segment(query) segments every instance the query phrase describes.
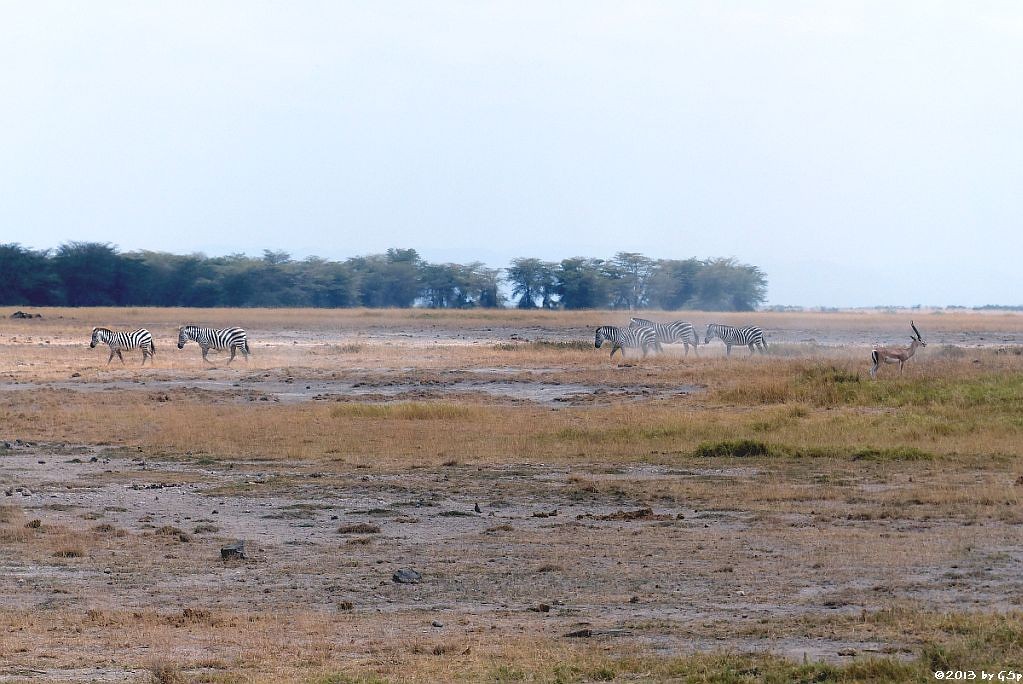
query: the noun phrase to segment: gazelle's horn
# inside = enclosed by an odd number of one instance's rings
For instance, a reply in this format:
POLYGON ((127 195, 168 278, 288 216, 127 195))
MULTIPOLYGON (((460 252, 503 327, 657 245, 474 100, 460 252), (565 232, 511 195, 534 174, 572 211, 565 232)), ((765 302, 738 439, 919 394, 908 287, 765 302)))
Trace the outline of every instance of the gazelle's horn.
POLYGON ((914 322, 912 320, 911 322, 911 326, 915 334, 917 339, 922 341, 921 335, 915 326, 914 322))

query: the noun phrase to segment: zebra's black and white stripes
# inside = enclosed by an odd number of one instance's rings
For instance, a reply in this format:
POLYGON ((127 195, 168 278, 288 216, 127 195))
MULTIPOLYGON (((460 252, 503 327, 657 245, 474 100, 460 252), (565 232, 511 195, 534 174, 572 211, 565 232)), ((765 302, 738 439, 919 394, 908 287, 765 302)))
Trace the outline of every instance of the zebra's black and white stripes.
POLYGON ((142 353, 142 365, 144 365, 147 358, 153 359, 155 354, 155 347, 151 333, 145 329, 138 329, 134 331, 114 331, 108 328, 100 327, 95 327, 92 332, 90 348, 95 348, 97 344, 104 343, 110 347, 109 365, 115 353, 124 364, 122 350, 140 349, 142 353))
POLYGON ((613 326, 601 326, 596 329, 594 344, 595 348, 600 348, 605 340, 612 343, 611 358, 620 348, 624 358, 626 348, 635 349, 640 349, 644 358, 651 349, 662 351, 656 333, 653 328, 646 327, 624 328, 613 326))
POLYGON ((698 338, 693 327, 689 322, 678 320, 667 323, 657 323, 643 318, 631 318, 629 328, 650 327, 656 332, 658 342, 662 344, 684 344, 686 357, 691 344, 696 354, 698 338))
POLYGON ((195 341, 201 348, 203 360, 210 364, 207 354, 210 349, 231 351, 228 363, 234 360, 237 352, 241 352, 247 362, 250 353, 245 330, 238 327, 219 329, 189 325, 180 326, 177 345, 180 350, 190 340, 195 341))
POLYGON ((716 324, 708 324, 704 344, 708 344, 715 336, 719 338, 726 344, 726 355, 730 355, 731 346, 736 345, 749 346, 751 356, 757 348, 763 354, 767 347, 763 331, 757 326, 738 327, 716 324))

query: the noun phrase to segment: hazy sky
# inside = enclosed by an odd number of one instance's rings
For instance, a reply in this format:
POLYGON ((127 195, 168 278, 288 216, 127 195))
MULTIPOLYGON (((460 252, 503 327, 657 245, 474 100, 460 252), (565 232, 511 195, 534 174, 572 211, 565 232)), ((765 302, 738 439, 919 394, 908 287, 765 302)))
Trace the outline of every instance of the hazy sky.
POLYGON ((620 250, 667 258, 733 256, 768 272, 770 304, 822 305, 1023 303, 1023 208, 1023 2, 640 2, 559 1, 459 2, 245 2, 6 2, 0 10, 0 240, 43 249, 71 240, 111 242, 126 250, 259 254, 265 248, 336 259, 414 246, 429 261, 482 261, 502 267, 513 257, 611 256, 620 250))

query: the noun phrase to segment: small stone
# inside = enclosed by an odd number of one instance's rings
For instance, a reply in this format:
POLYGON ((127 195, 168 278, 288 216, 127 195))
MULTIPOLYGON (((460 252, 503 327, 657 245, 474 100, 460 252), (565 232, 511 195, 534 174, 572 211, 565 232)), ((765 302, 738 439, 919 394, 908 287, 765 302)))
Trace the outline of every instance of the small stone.
POLYGON ((242 559, 246 559, 245 550, 245 544, 244 540, 239 540, 232 544, 230 544, 221 548, 221 556, 222 560, 242 559))
POLYGON ((439 621, 435 620, 431 622, 432 626, 436 628, 440 628, 444 627, 444 624, 439 621))
POLYGON ((419 584, 422 579, 422 575, 418 572, 411 569, 400 569, 392 575, 392 581, 396 583, 419 584))

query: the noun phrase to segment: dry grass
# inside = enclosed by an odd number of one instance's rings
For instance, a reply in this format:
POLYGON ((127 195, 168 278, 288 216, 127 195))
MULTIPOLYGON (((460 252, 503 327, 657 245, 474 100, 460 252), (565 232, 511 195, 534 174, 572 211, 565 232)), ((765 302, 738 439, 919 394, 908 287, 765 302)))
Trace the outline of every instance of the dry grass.
MULTIPOLYGON (((928 680, 931 668, 1023 667, 1023 627, 1013 564, 1023 546, 1019 458, 1023 453, 1023 357, 993 350, 927 347, 899 379, 886 367, 881 380, 869 381, 864 350, 777 343, 768 357, 723 359, 719 347, 683 361, 676 355, 612 363, 592 345, 592 326, 621 319, 622 312, 41 310, 45 318, 0 324, 0 461, 25 453, 25 446, 2 449, 2 439, 42 443, 41 492, 0 505, 0 559, 8 573, 0 582, 0 662, 11 668, 113 668, 117 677, 173 681, 797 681, 928 680), (202 367, 197 348, 173 349, 169 331, 185 321, 248 327, 255 356, 228 369, 202 367), (99 323, 157 332, 157 368, 105 367, 105 352, 88 349, 86 332, 99 323), (517 387, 578 385, 594 394, 556 404, 481 392, 493 382, 517 387), (880 645, 848 662, 801 663, 796 650, 818 642, 880 645), (274 402, 271 393, 315 384, 339 387, 324 401, 274 402), (252 558, 229 566, 219 561, 219 545, 246 536, 252 558), (426 579, 416 587, 392 586, 390 572, 414 561, 426 579), (79 508, 60 506, 93 490, 126 499, 79 508), (607 627, 628 635, 569 639, 565 632, 607 627), (166 502, 189 497, 175 515, 159 514, 166 502), (613 515, 641 508, 654 512, 639 521, 613 515), (358 523, 345 515, 370 515, 382 524, 358 523), (96 464, 72 446, 94 447, 96 464), (357 384, 369 395, 345 396, 357 384)), ((905 328, 905 315, 887 313, 686 315, 695 322, 749 320, 767 329, 834 330, 869 343, 905 328)), ((1023 332, 1023 315, 913 313, 923 331, 1023 332)), ((3 487, 14 487, 33 461, 1 473, 3 487)))
MULTIPOLYGON (((449 681, 504 682, 682 681, 691 682, 757 681, 778 682, 929 681, 935 669, 1018 670, 1023 664, 1023 616, 1016 612, 994 617, 965 612, 937 614, 901 607, 855 617, 834 616, 798 625, 808 634, 832 636, 838 631, 866 632, 881 641, 893 635, 921 639, 920 654, 905 660, 895 653, 848 659, 846 664, 801 663, 764 653, 743 655, 715 651, 679 656, 638 654, 609 642, 590 644, 542 635, 510 637, 496 642, 476 633, 446 638, 392 632, 377 621, 358 616, 338 618, 296 613, 269 618, 254 614, 217 615, 197 622, 172 613, 69 613, 56 620, 11 610, 0 611, 0 626, 18 628, 4 643, 13 664, 25 660, 25 647, 51 652, 60 642, 80 647, 93 643, 79 667, 103 663, 102 653, 114 648, 123 649, 127 666, 148 672, 153 682, 214 681, 228 682, 261 681, 339 683, 396 681, 416 683, 449 681), (217 658, 199 655, 171 659, 146 656, 147 645, 185 641, 230 656, 217 658)), ((753 625, 749 632, 765 635, 798 627, 785 621, 753 625)))

